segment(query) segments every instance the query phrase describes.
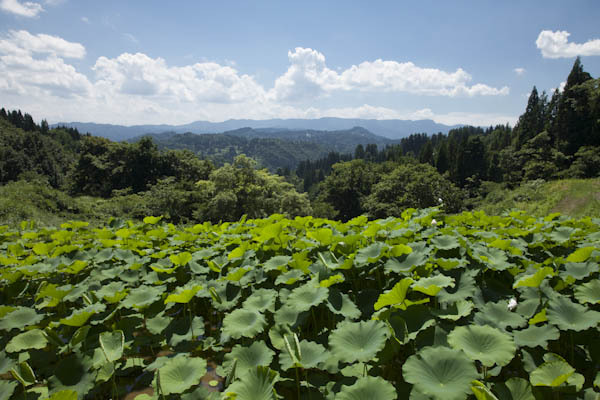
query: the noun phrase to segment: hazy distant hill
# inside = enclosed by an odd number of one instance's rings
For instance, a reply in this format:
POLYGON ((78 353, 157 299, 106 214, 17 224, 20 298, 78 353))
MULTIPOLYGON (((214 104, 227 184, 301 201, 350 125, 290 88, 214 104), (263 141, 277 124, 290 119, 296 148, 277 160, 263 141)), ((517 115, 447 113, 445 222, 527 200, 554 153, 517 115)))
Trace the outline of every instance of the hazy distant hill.
POLYGON ((231 162, 235 156, 242 153, 255 159, 265 167, 274 170, 278 168, 294 168, 300 162, 308 159, 312 160, 323 157, 329 152, 334 151, 341 153, 353 153, 357 145, 376 144, 381 147, 399 142, 373 134, 362 127, 355 127, 351 129, 335 131, 295 130, 269 128, 261 129, 243 128, 219 134, 194 134, 190 133, 180 134, 173 132, 143 135, 128 140, 134 142, 145 136, 151 136, 160 149, 187 149, 204 158, 210 158, 218 164, 225 162, 231 162))
POLYGON ((184 125, 144 125, 128 126, 75 122, 54 124, 76 128, 83 133, 89 132, 94 135, 101 136, 118 141, 126 140, 140 135, 167 132, 182 133, 190 132, 199 134, 210 133, 222 133, 248 127, 254 129, 275 128, 273 129, 332 131, 348 130, 358 126, 362 127, 374 134, 391 139, 400 139, 414 133, 423 133, 434 134, 439 132, 446 133, 451 129, 459 126, 449 126, 436 123, 431 120, 385 120, 330 118, 322 118, 318 119, 280 119, 258 120, 230 120, 218 123, 199 121, 184 125))

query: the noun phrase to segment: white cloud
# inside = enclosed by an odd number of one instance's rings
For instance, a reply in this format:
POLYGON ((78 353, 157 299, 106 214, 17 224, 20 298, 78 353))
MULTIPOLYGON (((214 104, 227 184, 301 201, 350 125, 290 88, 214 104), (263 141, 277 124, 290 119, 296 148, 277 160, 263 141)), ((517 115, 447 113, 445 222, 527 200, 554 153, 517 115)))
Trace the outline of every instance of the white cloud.
POLYGON ((81 21, 87 24, 90 24, 90 22, 89 18, 85 17, 84 15, 82 18, 81 16, 81 21))
POLYGON ((518 68, 514 68, 513 72, 514 71, 518 76, 521 76, 525 74, 526 70, 525 68, 519 67, 518 68))
POLYGON ((43 34, 33 35, 27 31, 22 30, 20 31, 10 31, 8 35, 4 38, 0 38, 0 53, 11 54, 21 54, 23 55, 36 53, 53 55, 59 57, 82 59, 86 53, 84 46, 78 43, 73 42, 69 42, 59 37, 43 34))
POLYGON ((581 44, 573 43, 568 42, 569 32, 565 31, 557 31, 543 30, 539 35, 536 41, 537 48, 540 49, 544 58, 569 58, 579 56, 589 56, 600 55, 600 39, 593 39, 581 44))
POLYGON ((41 4, 33 2, 24 2, 22 3, 18 0, 0 0, 0 9, 5 11, 11 13, 24 17, 32 18, 37 17, 39 13, 43 12, 44 10, 41 4))
POLYGON ((133 34, 129 33, 124 33, 123 35, 130 41, 135 44, 139 44, 139 41, 133 34))
POLYGON ((300 101, 320 96, 326 96, 336 91, 397 92, 437 96, 450 96, 506 95, 510 92, 507 86, 500 89, 479 83, 469 86, 472 77, 466 72, 460 68, 453 72, 448 72, 437 69, 419 67, 410 62, 403 63, 379 60, 354 65, 345 70, 338 72, 328 68, 323 54, 315 50, 307 48, 296 48, 294 52, 288 51, 288 57, 291 64, 287 71, 276 80, 274 87, 269 93, 272 98, 279 101, 300 101))

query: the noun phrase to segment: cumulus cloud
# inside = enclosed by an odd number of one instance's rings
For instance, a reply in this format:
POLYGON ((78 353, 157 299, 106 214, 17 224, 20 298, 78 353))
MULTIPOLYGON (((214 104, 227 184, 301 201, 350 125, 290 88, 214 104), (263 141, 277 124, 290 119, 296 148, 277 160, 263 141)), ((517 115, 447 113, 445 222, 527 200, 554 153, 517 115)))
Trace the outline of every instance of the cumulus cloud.
POLYGON ((30 18, 37 17, 39 13, 43 12, 44 10, 41 4, 33 2, 24 2, 22 3, 18 0, 0 0, 0 7, 3 11, 21 16, 30 18))
POLYGON ((568 40, 570 33, 566 31, 557 31, 543 30, 540 33, 536 41, 537 48, 540 49, 544 58, 569 58, 579 56, 589 56, 600 55, 600 39, 593 39, 581 44, 570 42, 568 40))
POLYGON ((520 76, 524 75, 526 71, 525 68, 519 67, 512 70, 519 76, 520 76))
POLYGON ((272 98, 279 101, 300 101, 319 96, 326 96, 335 91, 401 92, 424 95, 441 96, 477 96, 506 95, 510 92, 507 86, 499 89, 481 83, 469 85, 472 78, 467 72, 460 68, 453 72, 448 72, 431 68, 421 68, 410 62, 401 63, 394 61, 377 60, 372 62, 364 62, 339 72, 328 68, 323 54, 315 50, 307 48, 296 48, 294 52, 288 51, 288 57, 291 65, 285 73, 276 80, 274 87, 269 93, 272 98))
POLYGON ((26 31, 10 31, 6 37, 0 39, 0 88, 6 91, 19 93, 33 96, 47 94, 61 97, 88 92, 91 88, 91 84, 85 76, 77 71, 72 65, 65 63, 64 58, 83 58, 85 54, 85 49, 81 44, 70 42, 55 36, 41 34, 33 35, 26 31))

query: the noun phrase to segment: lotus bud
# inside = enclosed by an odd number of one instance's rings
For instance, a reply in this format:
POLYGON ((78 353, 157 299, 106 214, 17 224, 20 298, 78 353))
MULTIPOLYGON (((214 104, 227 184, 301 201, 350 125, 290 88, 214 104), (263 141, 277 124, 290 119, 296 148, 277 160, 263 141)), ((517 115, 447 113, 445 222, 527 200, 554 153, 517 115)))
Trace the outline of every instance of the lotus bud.
POLYGON ((432 226, 436 226, 437 225, 437 221, 434 219, 432 219, 431 224, 432 226))
POLYGON ((509 302, 507 307, 509 311, 513 311, 517 306, 518 304, 516 299, 515 298, 511 298, 509 301, 509 302))
POLYGON ((443 202, 443 199, 442 198, 438 198, 439 205, 440 204, 444 203, 443 202))

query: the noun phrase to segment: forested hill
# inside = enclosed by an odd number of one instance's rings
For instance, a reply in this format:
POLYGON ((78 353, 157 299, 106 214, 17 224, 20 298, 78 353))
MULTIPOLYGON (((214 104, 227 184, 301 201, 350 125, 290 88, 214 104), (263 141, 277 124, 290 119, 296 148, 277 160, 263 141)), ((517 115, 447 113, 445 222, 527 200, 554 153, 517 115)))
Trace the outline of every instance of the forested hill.
POLYGON ((63 126, 75 128, 82 132, 88 132, 94 135, 105 137, 112 140, 119 141, 127 140, 137 136, 166 132, 184 133, 189 132, 198 134, 213 133, 223 133, 247 127, 255 129, 298 130, 336 131, 352 129, 357 126, 363 127, 373 133, 390 139, 400 139, 416 132, 421 132, 432 134, 440 132, 445 133, 460 126, 450 126, 437 123, 431 120, 399 120, 395 119, 387 120, 335 118, 327 117, 316 119, 304 119, 232 120, 216 123, 204 121, 198 121, 183 125, 147 125, 125 126, 120 125, 72 122, 67 123, 61 122, 52 127, 63 126))
MULTIPOLYGON (((347 154, 353 153, 358 145, 375 144, 381 148, 400 142, 376 135, 361 127, 355 127, 349 130, 331 131, 303 130, 292 130, 268 128, 263 129, 243 128, 219 134, 204 134, 198 135, 190 133, 180 134, 172 132, 157 134, 146 135, 142 137, 151 137, 160 149, 186 149, 196 153, 199 157, 209 159, 217 165, 221 165, 227 162, 231 163, 237 155, 244 154, 258 161, 260 165, 274 171, 279 168, 295 168, 301 161, 318 159, 332 152, 347 154)), ((138 142, 141 137, 131 138, 129 142, 138 142)))

